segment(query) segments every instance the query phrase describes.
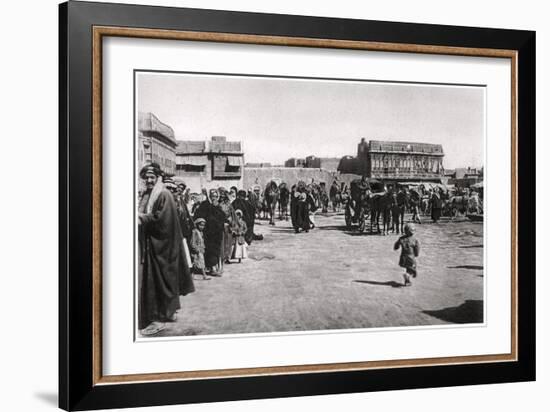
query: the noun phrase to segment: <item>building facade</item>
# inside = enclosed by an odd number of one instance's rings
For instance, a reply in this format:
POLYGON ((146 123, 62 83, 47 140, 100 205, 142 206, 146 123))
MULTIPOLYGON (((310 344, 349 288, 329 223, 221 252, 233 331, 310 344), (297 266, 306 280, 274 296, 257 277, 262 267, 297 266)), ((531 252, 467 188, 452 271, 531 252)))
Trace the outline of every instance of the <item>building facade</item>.
POLYGON ((457 168, 453 170, 446 171, 446 175, 448 178, 448 183, 454 185, 458 187, 469 187, 474 184, 481 182, 483 182, 483 168, 476 168, 468 167, 466 168, 457 168))
POLYGON ((138 115, 138 135, 137 139, 138 149, 138 172, 146 164, 153 162, 158 163, 164 172, 170 175, 174 175, 176 171, 176 152, 177 142, 175 138, 173 129, 159 120, 154 114, 140 112, 138 115))
POLYGON ((290 168, 295 167, 312 168, 316 168, 323 169, 331 171, 337 171, 340 160, 339 158, 331 158, 319 157, 311 155, 304 158, 291 158, 285 161, 284 166, 290 168))
POLYGON ((306 159, 302 158, 291 158, 287 160, 286 160, 284 164, 284 167, 292 168, 295 167, 305 167, 306 163, 306 159))
POLYGON ((227 188, 234 186, 241 189, 243 185, 244 154, 241 141, 227 141, 226 136, 213 136, 210 141, 178 141, 176 151, 176 180, 184 181, 187 186, 193 192, 199 193, 203 187, 207 189, 223 186, 227 188))
POLYGON ((443 159, 444 155, 442 145, 424 143, 384 141, 371 140, 367 142, 363 137, 358 145, 356 158, 345 156, 340 162, 338 169, 341 173, 352 173, 382 180, 388 181, 427 181, 440 182, 444 175, 443 159))
POLYGON ((331 171, 337 171, 340 160, 339 158, 330 158, 324 157, 308 156, 305 160, 305 166, 303 167, 310 168, 317 168, 326 170, 331 171))

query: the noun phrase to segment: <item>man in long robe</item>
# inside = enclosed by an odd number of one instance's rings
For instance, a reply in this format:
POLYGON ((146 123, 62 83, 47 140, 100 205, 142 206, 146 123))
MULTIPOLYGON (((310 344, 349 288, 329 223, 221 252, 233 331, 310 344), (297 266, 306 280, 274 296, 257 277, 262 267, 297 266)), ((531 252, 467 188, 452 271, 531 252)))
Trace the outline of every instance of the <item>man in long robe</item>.
POLYGON ((219 192, 213 188, 210 192, 210 198, 202 202, 196 210, 194 216, 195 219, 202 218, 206 220, 204 232, 205 250, 205 264, 211 276, 221 276, 223 269, 223 254, 224 224, 227 217, 219 205, 219 192))
POLYGON ((139 325, 142 335, 147 336, 156 334, 165 328, 165 322, 176 321, 176 312, 180 309, 179 297, 195 291, 189 268, 190 262, 186 262, 182 234, 178 220, 178 216, 173 196, 164 186, 160 177, 162 173, 158 164, 153 163, 144 167, 140 173, 141 178, 145 180, 146 190, 139 204, 139 234, 141 274, 139 296, 139 325))

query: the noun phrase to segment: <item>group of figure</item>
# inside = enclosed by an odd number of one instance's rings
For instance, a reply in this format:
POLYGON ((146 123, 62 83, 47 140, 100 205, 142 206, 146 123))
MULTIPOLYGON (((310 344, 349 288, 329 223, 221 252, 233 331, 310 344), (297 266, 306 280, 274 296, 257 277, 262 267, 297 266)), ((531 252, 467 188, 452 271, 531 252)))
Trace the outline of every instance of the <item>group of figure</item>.
POLYGON ((315 227, 315 213, 318 208, 313 193, 313 185, 306 185, 304 181, 300 181, 291 187, 290 196, 290 214, 292 226, 296 234, 297 233, 304 232, 306 233, 315 227))
POLYGON ((420 207, 424 215, 429 215, 436 222, 443 216, 454 218, 461 214, 465 215, 469 213, 483 214, 483 191, 479 192, 475 191, 470 188, 456 188, 454 191, 446 190, 437 187, 423 192, 420 207))
POLYGON ((285 181, 279 183, 275 180, 270 180, 262 191, 261 185, 255 184, 249 191, 249 196, 255 207, 255 211, 257 219, 268 219, 271 225, 275 225, 275 218, 278 210, 279 220, 284 220, 293 219, 294 215, 292 207, 296 200, 292 197, 297 191, 300 193, 307 193, 309 197, 310 209, 319 210, 326 213, 329 207, 329 196, 327 193, 325 182, 317 182, 313 180, 307 184, 303 181, 299 181, 290 187, 285 181))
POLYGON ((482 198, 478 193, 470 189, 458 189, 454 192, 438 187, 431 188, 426 190, 422 187, 409 187, 405 185, 398 185, 387 187, 381 182, 365 177, 352 181, 349 187, 345 186, 340 197, 346 209, 346 222, 349 228, 352 222, 359 222, 361 230, 365 229, 365 221, 370 215, 370 232, 376 231, 381 234, 396 233, 403 233, 405 212, 412 213, 411 222, 421 224, 420 211, 425 215, 429 215, 434 223, 438 223, 443 215, 448 216, 453 219, 460 213, 482 213, 482 198), (380 220, 382 224, 380 228, 380 220))
POLYGON ((171 178, 163 178, 164 174, 158 164, 152 163, 141 168, 140 175, 145 184, 145 189, 140 197, 138 208, 139 272, 139 328, 144 336, 154 335, 164 329, 166 322, 175 322, 180 305, 179 298, 195 291, 193 274, 197 274, 206 280, 211 276, 220 277, 224 270, 224 265, 235 261, 239 263, 248 257, 247 248, 255 238, 254 233, 255 212, 253 203, 247 197, 247 192, 233 187, 229 191, 222 187, 203 193, 203 199, 189 208, 189 194, 184 183, 176 184, 171 178))

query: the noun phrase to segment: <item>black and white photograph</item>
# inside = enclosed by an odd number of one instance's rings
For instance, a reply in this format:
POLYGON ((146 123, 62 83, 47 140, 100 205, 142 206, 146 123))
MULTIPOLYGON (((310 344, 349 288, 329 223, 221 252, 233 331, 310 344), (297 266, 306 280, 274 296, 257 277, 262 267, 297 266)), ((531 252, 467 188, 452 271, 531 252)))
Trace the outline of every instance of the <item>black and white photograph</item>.
POLYGON ((159 71, 140 69, 134 71, 135 259, 136 338, 144 338, 366 330, 378 328, 447 327, 485 323, 484 223, 484 186, 486 123, 486 90, 483 85, 418 83, 392 81, 159 71))

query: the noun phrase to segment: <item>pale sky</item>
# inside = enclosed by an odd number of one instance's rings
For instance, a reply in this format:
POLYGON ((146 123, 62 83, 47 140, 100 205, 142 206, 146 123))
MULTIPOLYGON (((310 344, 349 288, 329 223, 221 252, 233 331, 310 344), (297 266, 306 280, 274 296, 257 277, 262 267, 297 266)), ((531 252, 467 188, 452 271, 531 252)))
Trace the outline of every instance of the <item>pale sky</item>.
POLYGON ((422 85, 331 80, 267 78, 242 76, 199 75, 195 74, 139 73, 136 80, 137 110, 145 112, 152 112, 163 122, 172 127, 178 140, 209 140, 211 136, 226 136, 229 141, 243 141, 246 162, 268 162, 282 165, 287 158, 312 156, 325 157, 355 156, 359 139, 421 142, 442 144, 445 155, 444 167, 448 169, 469 166, 478 167, 483 165, 484 153, 484 130, 485 108, 483 87, 422 85))

